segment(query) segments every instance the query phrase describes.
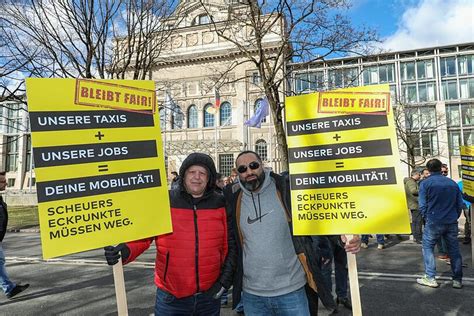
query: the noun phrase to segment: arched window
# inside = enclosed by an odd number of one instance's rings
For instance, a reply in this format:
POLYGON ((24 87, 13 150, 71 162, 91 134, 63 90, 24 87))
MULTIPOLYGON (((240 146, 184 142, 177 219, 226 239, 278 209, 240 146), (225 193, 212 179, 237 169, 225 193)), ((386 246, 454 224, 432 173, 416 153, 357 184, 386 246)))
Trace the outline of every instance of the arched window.
POLYGON ((266 140, 260 139, 258 140, 257 141, 255 147, 255 151, 261 158, 264 161, 268 159, 267 146, 266 140))
MULTIPOLYGON (((255 101, 254 110, 254 114, 255 114, 257 110, 261 105, 262 99, 260 98, 255 101)), ((262 123, 266 123, 267 121, 266 117, 264 117, 261 122, 262 123)))
POLYGON ((198 126, 198 111, 195 105, 191 105, 188 109, 187 114, 188 122, 187 127, 190 128, 197 128, 198 126))
POLYGON ((184 116, 184 114, 181 109, 177 104, 174 104, 173 108, 171 110, 171 128, 174 129, 179 129, 183 128, 184 116))
POLYGON ((209 15, 205 14, 201 14, 197 16, 196 16, 192 22, 191 26, 198 25, 206 24, 210 23, 210 19, 209 15))
POLYGON ((159 109, 160 123, 160 127, 161 131, 163 131, 167 129, 167 126, 168 114, 165 108, 163 107, 159 109))
POLYGON ((215 110, 214 106, 210 103, 209 103, 205 105, 204 110, 204 118, 203 127, 213 127, 215 123, 215 115, 214 117, 215 110))
POLYGON ((220 125, 223 126, 227 126, 231 125, 232 117, 232 108, 230 103, 228 102, 224 102, 220 107, 220 125))

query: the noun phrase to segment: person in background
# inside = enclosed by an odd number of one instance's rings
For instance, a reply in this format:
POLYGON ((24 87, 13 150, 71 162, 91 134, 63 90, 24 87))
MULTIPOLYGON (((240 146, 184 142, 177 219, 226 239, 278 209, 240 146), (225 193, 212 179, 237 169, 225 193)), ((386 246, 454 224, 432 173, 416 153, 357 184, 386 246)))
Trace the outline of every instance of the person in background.
POLYGON ((179 188, 180 182, 180 178, 177 172, 176 171, 172 171, 171 173, 172 177, 171 182, 171 187, 170 185, 171 190, 178 188, 179 188))
POLYGON ((432 159, 428 161, 427 166, 431 175, 420 184, 419 193, 419 208, 426 222, 423 234, 422 246, 425 271, 425 275, 421 278, 417 278, 417 283, 421 285, 435 288, 439 286, 436 280, 436 263, 434 257, 434 247, 441 237, 445 238, 449 255, 451 259, 452 283, 453 288, 458 289, 462 289, 462 259, 457 238, 458 234, 458 219, 461 213, 463 206, 462 194, 455 182, 447 177, 441 174, 442 162, 437 159, 432 159))
POLYGON ((408 207, 411 213, 412 223, 412 232, 415 243, 421 244, 422 236, 422 217, 418 207, 418 200, 419 188, 418 181, 420 180, 421 176, 418 170, 414 169, 411 173, 411 177, 404 179, 404 184, 408 207))
POLYGON ((216 174, 215 166, 211 157, 202 153, 193 153, 186 158, 180 168, 180 188, 169 191, 173 232, 166 234, 144 239, 120 244, 116 247, 110 246, 104 248, 106 259, 109 265, 114 265, 120 258, 124 264, 134 261, 141 254, 150 247, 151 243, 155 242, 156 248, 155 271, 155 283, 157 287, 155 306, 155 315, 163 316, 184 315, 215 316, 220 314, 220 295, 231 286, 236 259, 236 247, 233 231, 232 216, 227 213, 225 200, 223 195, 215 192, 216 174))
MULTIPOLYGON (((385 244, 384 235, 382 234, 376 234, 377 245, 377 249, 381 250, 385 248, 385 244)), ((367 249, 369 246, 369 236, 371 235, 362 235, 361 238, 361 248, 367 249)))
MULTIPOLYGON (((324 278, 326 287, 332 292, 332 273, 333 271, 332 264, 334 261, 336 302, 337 305, 341 304, 347 309, 352 310, 352 305, 348 297, 348 278, 347 255, 340 236, 312 236, 316 253, 320 253, 321 260, 321 272, 324 278)), ((337 313, 339 308, 336 308, 332 313, 337 313)))
POLYGON ((216 173, 216 192, 223 194, 223 189, 225 185, 223 177, 221 173, 216 173))
POLYGON ((229 184, 234 183, 236 183, 238 179, 238 173, 236 168, 232 168, 231 171, 231 173, 228 180, 229 184))
MULTIPOLYGON (((7 229, 8 219, 7 205, 3 200, 3 198, 0 194, 0 286, 8 299, 13 299, 17 295, 25 290, 29 287, 29 284, 25 284, 23 285, 14 283, 10 280, 5 267, 5 257, 4 252, 2 247, 4 237, 7 229)), ((6 172, 0 172, 0 191, 4 191, 7 185, 6 176, 6 172)))
POLYGON ((430 176, 430 173, 428 169, 427 168, 423 168, 421 172, 421 177, 419 181, 420 181, 421 184, 421 180, 422 181, 426 179, 430 176))

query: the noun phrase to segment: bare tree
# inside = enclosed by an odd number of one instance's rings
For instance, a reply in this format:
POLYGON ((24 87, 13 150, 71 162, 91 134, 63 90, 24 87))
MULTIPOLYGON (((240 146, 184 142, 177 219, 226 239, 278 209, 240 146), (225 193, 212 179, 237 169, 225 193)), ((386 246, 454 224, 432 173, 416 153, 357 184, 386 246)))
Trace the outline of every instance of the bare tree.
POLYGON ((409 166, 411 171, 418 166, 422 165, 430 158, 441 155, 438 146, 438 130, 446 124, 446 119, 444 113, 437 113, 435 106, 429 106, 412 103, 404 100, 398 100, 394 109, 394 117, 400 152, 402 154, 401 161, 409 166))
POLYGON ((174 27, 172 23, 164 24, 157 21, 167 20, 173 10, 175 0, 131 0, 127 1, 115 0, 5 0, 0 3, 0 31, 3 36, 2 40, 9 48, 10 53, 7 62, 13 65, 18 65, 20 71, 36 77, 126 78, 144 79, 158 56, 163 42, 174 27))
MULTIPOLYGON (((235 61, 231 64, 225 74, 221 74, 221 78, 226 78, 226 74, 244 63, 251 64, 258 71, 262 89, 268 100, 275 125, 277 140, 282 161, 283 171, 288 168, 288 152, 282 115, 285 86, 288 79, 286 69, 289 62, 309 63, 329 57, 342 56, 349 54, 366 54, 376 39, 376 34, 372 31, 365 28, 357 28, 352 25, 348 17, 339 12, 348 7, 348 1, 340 0, 274 0, 266 1, 250 0, 241 6, 235 6, 230 9, 228 21, 214 21, 211 14, 212 27, 219 37, 233 44, 237 52, 235 61)), ((206 1, 201 1, 202 8, 207 8, 206 1)), ((235 80, 245 80, 249 78, 235 78, 235 80)))

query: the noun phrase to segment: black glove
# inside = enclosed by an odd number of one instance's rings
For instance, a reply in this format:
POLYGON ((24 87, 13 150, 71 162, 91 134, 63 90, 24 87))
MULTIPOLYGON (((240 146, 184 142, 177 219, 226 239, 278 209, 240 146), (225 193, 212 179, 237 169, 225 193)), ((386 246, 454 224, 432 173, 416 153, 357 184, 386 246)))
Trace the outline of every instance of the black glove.
POLYGON ((214 299, 219 299, 222 295, 226 289, 222 285, 219 281, 216 281, 212 286, 212 287, 203 293, 203 294, 213 298, 214 299))
POLYGON ((130 254, 130 250, 126 244, 122 243, 118 245, 114 247, 115 246, 110 246, 104 247, 105 252, 104 253, 106 259, 108 264, 111 265, 115 265, 122 256, 122 261, 124 261, 128 258, 130 254))

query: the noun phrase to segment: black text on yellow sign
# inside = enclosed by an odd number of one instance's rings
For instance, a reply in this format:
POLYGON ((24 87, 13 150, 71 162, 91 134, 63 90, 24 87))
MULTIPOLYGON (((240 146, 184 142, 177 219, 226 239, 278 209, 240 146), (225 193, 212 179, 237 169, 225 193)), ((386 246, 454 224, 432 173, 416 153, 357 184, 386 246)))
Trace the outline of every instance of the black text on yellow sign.
POLYGON ((27 79, 27 87, 38 198, 43 256, 48 258, 167 233, 172 231, 159 121, 154 112, 154 83, 149 81, 102 81, 63 79, 27 79))
POLYGON ((463 191, 468 195, 474 197, 474 146, 460 146, 461 158, 461 169, 463 185, 463 191))
POLYGON ((294 233, 298 235, 315 234, 405 233, 410 232, 407 205, 399 168, 398 148, 392 114, 390 108, 390 96, 388 86, 372 86, 319 93, 287 98, 286 106, 292 204, 294 233))

